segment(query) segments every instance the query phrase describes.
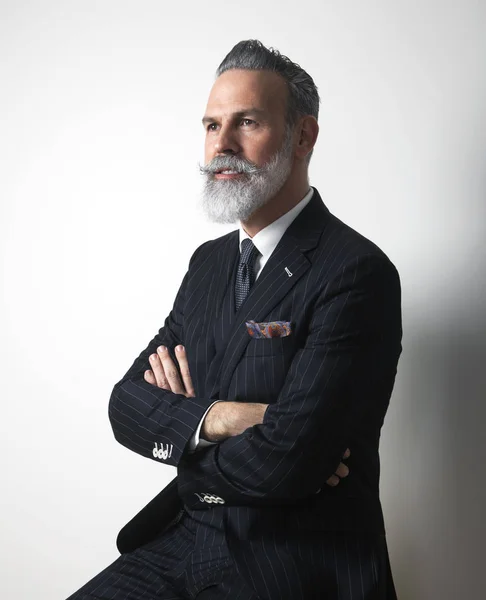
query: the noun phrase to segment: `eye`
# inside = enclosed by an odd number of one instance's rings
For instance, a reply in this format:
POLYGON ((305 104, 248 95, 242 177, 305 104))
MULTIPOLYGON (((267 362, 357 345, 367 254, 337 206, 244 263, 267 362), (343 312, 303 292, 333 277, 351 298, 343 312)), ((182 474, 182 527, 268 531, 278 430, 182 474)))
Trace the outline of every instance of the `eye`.
POLYGON ((245 118, 241 120, 241 123, 243 123, 247 125, 253 124, 256 122, 251 119, 245 118))
POLYGON ((210 123, 207 127, 207 131, 214 131, 216 130, 212 128, 218 127, 217 126, 216 123, 210 123))

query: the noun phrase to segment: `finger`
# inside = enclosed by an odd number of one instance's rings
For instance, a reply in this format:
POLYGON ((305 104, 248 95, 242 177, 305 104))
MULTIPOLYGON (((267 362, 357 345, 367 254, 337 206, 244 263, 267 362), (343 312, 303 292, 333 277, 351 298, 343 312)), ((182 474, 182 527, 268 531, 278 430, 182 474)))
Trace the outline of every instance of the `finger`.
POLYGON ((153 353, 150 357, 150 361, 152 368, 156 381, 156 385, 161 388, 166 389, 170 391, 171 390, 170 385, 165 374, 164 369, 158 355, 153 353))
POLYGON ((144 379, 149 383, 153 385, 157 385, 157 384, 153 371, 149 369, 150 370, 146 370, 144 374, 144 379))
POLYGON ((178 362, 182 377, 182 381, 186 392, 186 396, 190 397, 194 397, 195 393, 190 372, 188 361, 185 349, 183 345, 178 345, 175 349, 178 362))
POLYGON ((349 448, 347 448, 343 456, 344 459, 348 458, 350 456, 350 452, 349 448))
POLYGON ((174 393, 184 394, 185 392, 182 385, 177 368, 174 363, 170 355, 168 350, 164 346, 160 346, 156 349, 163 368, 164 373, 170 387, 170 390, 174 393))
POLYGON ((335 476, 337 475, 333 475, 325 482, 329 485, 334 487, 338 485, 340 481, 339 477, 335 476))
POLYGON ((335 472, 335 474, 341 478, 346 477, 349 473, 349 468, 344 464, 342 463, 341 462, 335 472))

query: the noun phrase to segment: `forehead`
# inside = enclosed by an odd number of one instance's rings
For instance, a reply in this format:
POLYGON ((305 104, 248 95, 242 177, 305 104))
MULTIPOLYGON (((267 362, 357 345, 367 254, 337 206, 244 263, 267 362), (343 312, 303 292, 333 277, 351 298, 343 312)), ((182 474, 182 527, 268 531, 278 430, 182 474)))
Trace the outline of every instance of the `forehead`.
POLYGON ((234 112, 238 112, 251 107, 260 109, 271 114, 279 115, 285 112, 287 104, 287 88, 285 80, 279 75, 271 71, 255 71, 236 69, 232 69, 225 72, 217 78, 210 92, 206 109, 206 113, 215 116, 220 116, 234 112))

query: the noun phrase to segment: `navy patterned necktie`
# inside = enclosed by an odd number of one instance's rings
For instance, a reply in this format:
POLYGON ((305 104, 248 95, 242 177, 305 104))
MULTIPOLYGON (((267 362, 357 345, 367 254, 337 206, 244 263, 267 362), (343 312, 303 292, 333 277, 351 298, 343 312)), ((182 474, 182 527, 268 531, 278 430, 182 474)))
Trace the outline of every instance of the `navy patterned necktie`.
POLYGON ((249 237, 242 240, 242 246, 236 278, 235 289, 235 299, 236 311, 238 311, 249 292, 255 280, 254 265, 254 261, 259 252, 249 237))

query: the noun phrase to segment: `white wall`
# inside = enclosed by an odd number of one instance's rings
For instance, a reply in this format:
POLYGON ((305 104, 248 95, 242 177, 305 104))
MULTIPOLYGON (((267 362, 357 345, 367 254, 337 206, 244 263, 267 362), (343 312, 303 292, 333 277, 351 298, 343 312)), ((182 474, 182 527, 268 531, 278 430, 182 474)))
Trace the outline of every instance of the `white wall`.
POLYGON ((483 439, 486 341, 485 296, 486 7, 475 0, 372 0, 227 3, 219 1, 180 3, 135 0, 0 2, 0 136, 1 370, 0 460, 2 465, 0 596, 8 600, 65 598, 118 556, 114 543, 118 529, 174 476, 174 469, 141 458, 115 443, 106 413, 111 389, 163 323, 195 247, 236 227, 210 224, 196 208, 200 184, 197 162, 203 160, 203 129, 200 123, 216 66, 238 40, 255 37, 289 55, 314 77, 322 98, 319 139, 311 165, 311 183, 317 187, 331 211, 380 245, 397 265, 403 284, 404 346, 395 390, 382 434, 382 493, 392 565, 400 600, 454 600, 480 597, 482 585, 485 492, 483 439))

